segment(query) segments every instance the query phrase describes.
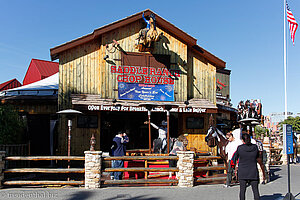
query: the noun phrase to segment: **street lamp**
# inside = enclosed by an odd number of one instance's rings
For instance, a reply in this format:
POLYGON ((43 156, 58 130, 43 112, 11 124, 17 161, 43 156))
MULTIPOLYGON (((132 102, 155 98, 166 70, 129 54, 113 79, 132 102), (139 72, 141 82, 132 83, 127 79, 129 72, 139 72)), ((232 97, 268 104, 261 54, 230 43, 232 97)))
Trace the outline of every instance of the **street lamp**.
MULTIPOLYGON (((67 110, 63 110, 56 113, 59 114, 66 115, 66 116, 68 120, 68 156, 70 156, 70 150, 71 136, 72 120, 76 115, 81 114, 83 113, 81 112, 76 110, 70 109, 65 109, 67 110)), ((68 160, 68 168, 70 168, 70 160, 68 160)))

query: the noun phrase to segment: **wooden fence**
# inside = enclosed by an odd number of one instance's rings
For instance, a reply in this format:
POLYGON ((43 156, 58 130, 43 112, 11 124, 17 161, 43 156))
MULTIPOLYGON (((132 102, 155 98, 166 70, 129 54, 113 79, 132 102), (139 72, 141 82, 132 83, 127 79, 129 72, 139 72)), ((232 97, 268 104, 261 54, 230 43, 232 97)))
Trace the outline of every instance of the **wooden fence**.
MULTIPOLYGON (((178 160, 178 157, 174 156, 158 156, 148 155, 146 156, 133 156, 111 157, 103 157, 99 160, 102 161, 100 174, 102 175, 100 181, 101 185, 134 185, 138 184, 155 185, 159 184, 168 185, 178 185, 178 180, 174 177, 168 180, 169 172, 175 173, 179 171, 177 167, 169 167, 169 160, 178 160), (109 173, 112 172, 124 172, 129 174, 127 178, 122 180, 108 180, 104 178, 103 173, 109 173), (131 163, 139 163, 139 166, 129 165, 124 168, 110 168, 109 163, 113 160, 119 160, 128 161, 131 163)), ((11 179, 4 178, 3 185, 9 186, 16 185, 84 185, 84 180, 74 180, 66 179, 64 178, 70 174, 85 174, 85 168, 40 168, 24 167, 22 168, 7 168, 3 171, 5 175, 15 174, 39 174, 42 175, 32 180, 26 178, 21 178, 15 177, 11 179), (61 179, 57 180, 45 179, 45 174, 50 174, 50 177, 55 176, 61 179)), ((221 159, 217 156, 199 156, 194 159, 194 184, 214 183, 227 180, 223 173, 217 173, 220 172, 224 172, 226 166, 222 165, 213 166, 211 161, 221 159), (221 177, 217 175, 222 175, 221 177)), ((7 162, 17 162, 28 161, 32 162, 39 161, 80 161, 85 161, 85 157, 81 156, 9 156, 4 159, 7 162)))
MULTIPOLYGON (((143 161, 145 167, 116 168, 106 168, 102 171, 107 172, 141 172, 145 174, 142 179, 136 179, 114 180, 103 180, 101 184, 107 185, 120 184, 169 184, 176 185, 179 181, 176 179, 156 179, 169 175, 169 172, 178 172, 178 167, 168 167, 150 168, 149 165, 151 164, 164 165, 168 165, 170 160, 178 160, 178 158, 174 156, 124 156, 122 157, 110 157, 104 158, 104 161, 120 160, 129 161, 143 161), (153 175, 149 175, 148 172, 160 172, 160 174, 153 175)), ((221 182, 226 180, 224 173, 226 169, 225 165, 212 166, 211 163, 212 160, 217 160, 222 159, 218 156, 198 156, 194 161, 194 173, 195 183, 200 184, 221 182), (217 174, 211 173, 215 171, 222 171, 222 173, 215 175, 217 174)))
MULTIPOLYGON (((85 172, 84 168, 31 168, 25 167, 27 168, 12 168, 4 169, 4 174, 24 174, 29 173, 48 174, 84 174, 85 172)), ((69 178, 67 178, 67 180, 28 180, 18 179, 19 177, 15 178, 11 178, 14 180, 7 180, 6 177, 3 181, 3 185, 59 185, 84 185, 84 181, 82 180, 69 180, 69 178)), ((83 161, 86 159, 82 156, 69 156, 71 157, 65 156, 7 156, 9 157, 5 157, 5 161, 49 161, 53 160, 68 161, 68 162, 73 161, 83 161)), ((61 175, 57 176, 61 178, 62 178, 61 175)), ((44 177, 42 175, 41 179, 44 177)))
POLYGON ((224 164, 218 164, 218 162, 211 162, 212 160, 216 161, 221 160, 221 157, 217 156, 200 156, 195 158, 194 163, 194 169, 195 185, 199 184, 214 183, 219 183, 225 181, 226 181, 226 177, 224 174, 224 170, 225 172, 226 168, 224 164), (217 164, 218 165, 213 165, 213 163, 217 164))
POLYGON ((29 155, 29 144, 0 144, 0 151, 5 151, 7 156, 25 156, 29 155))
MULTIPOLYGON (((30 153, 30 145, 28 144, 0 144, 0 151, 4 151, 6 152, 6 156, 28 156, 30 153)), ((17 167, 26 166, 28 167, 29 166, 29 162, 28 161, 24 161, 18 162, 13 161, 11 162, 6 162, 5 164, 5 168, 17 167)))
MULTIPOLYGON (((102 180, 102 184, 106 185, 119 184, 117 185, 126 184, 177 184, 178 182, 177 180, 173 179, 154 179, 160 176, 152 176, 152 177, 147 174, 150 172, 178 172, 178 168, 176 167, 172 168, 168 167, 150 168, 148 164, 168 164, 168 160, 177 160, 179 159, 175 156, 124 156, 122 157, 108 157, 104 158, 104 161, 122 160, 125 161, 140 161, 144 162, 144 167, 140 167, 120 168, 106 168, 102 171, 107 172, 140 172, 144 173, 144 178, 142 179, 135 179, 113 180, 102 180)), ((169 174, 164 174, 162 175, 166 176, 169 174)))
POLYGON ((282 150, 284 149, 280 148, 270 148, 270 165, 280 165, 284 162, 281 161, 282 154, 282 150))

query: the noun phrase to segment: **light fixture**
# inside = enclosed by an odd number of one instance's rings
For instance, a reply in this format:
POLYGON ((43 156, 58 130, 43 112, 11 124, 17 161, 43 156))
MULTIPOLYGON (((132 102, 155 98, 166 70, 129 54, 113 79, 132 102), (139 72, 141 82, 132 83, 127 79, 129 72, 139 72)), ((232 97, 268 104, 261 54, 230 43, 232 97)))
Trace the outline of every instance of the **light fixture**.
POLYGON ((105 60, 109 58, 108 54, 107 56, 106 54, 103 59, 105 60))
POLYGON ((184 104, 187 106, 189 105, 189 101, 187 100, 183 102, 185 103, 184 104))

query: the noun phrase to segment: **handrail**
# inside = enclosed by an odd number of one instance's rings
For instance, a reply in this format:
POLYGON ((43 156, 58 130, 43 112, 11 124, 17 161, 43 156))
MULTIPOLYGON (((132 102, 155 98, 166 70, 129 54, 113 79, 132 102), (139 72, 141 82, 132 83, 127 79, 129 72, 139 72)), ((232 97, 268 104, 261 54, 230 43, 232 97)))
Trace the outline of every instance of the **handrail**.
POLYGON ((179 170, 179 169, 175 167, 165 168, 150 168, 134 167, 136 168, 130 167, 132 168, 107 168, 103 171, 108 172, 178 172, 179 170))
POLYGON ((178 157, 176 156, 121 156, 117 157, 105 157, 104 160, 178 160, 178 157))
POLYGON ((85 157, 83 156, 10 156, 3 158, 8 161, 12 161, 29 160, 35 161, 44 160, 73 160, 84 161, 85 159, 85 157))

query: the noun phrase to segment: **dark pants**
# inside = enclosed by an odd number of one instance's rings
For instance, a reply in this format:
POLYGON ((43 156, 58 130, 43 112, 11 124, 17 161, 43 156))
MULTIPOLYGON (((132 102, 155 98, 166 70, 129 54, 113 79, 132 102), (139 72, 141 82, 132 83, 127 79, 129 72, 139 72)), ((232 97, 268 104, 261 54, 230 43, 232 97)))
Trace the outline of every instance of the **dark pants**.
POLYGON ((254 200, 258 200, 260 199, 258 187, 258 180, 239 180, 240 184, 240 200, 245 200, 245 196, 246 188, 247 183, 251 183, 249 184, 251 185, 254 197, 254 200))
MULTIPOLYGON (((123 168, 124 164, 124 161, 122 160, 112 160, 111 167, 114 168, 123 168)), ((114 179, 117 180, 122 180, 122 172, 111 172, 111 176, 114 176, 114 179)))
POLYGON ((232 180, 232 175, 233 177, 234 170, 231 166, 231 164, 230 166, 231 160, 229 160, 228 163, 228 169, 227 174, 226 185, 229 186, 232 180))

